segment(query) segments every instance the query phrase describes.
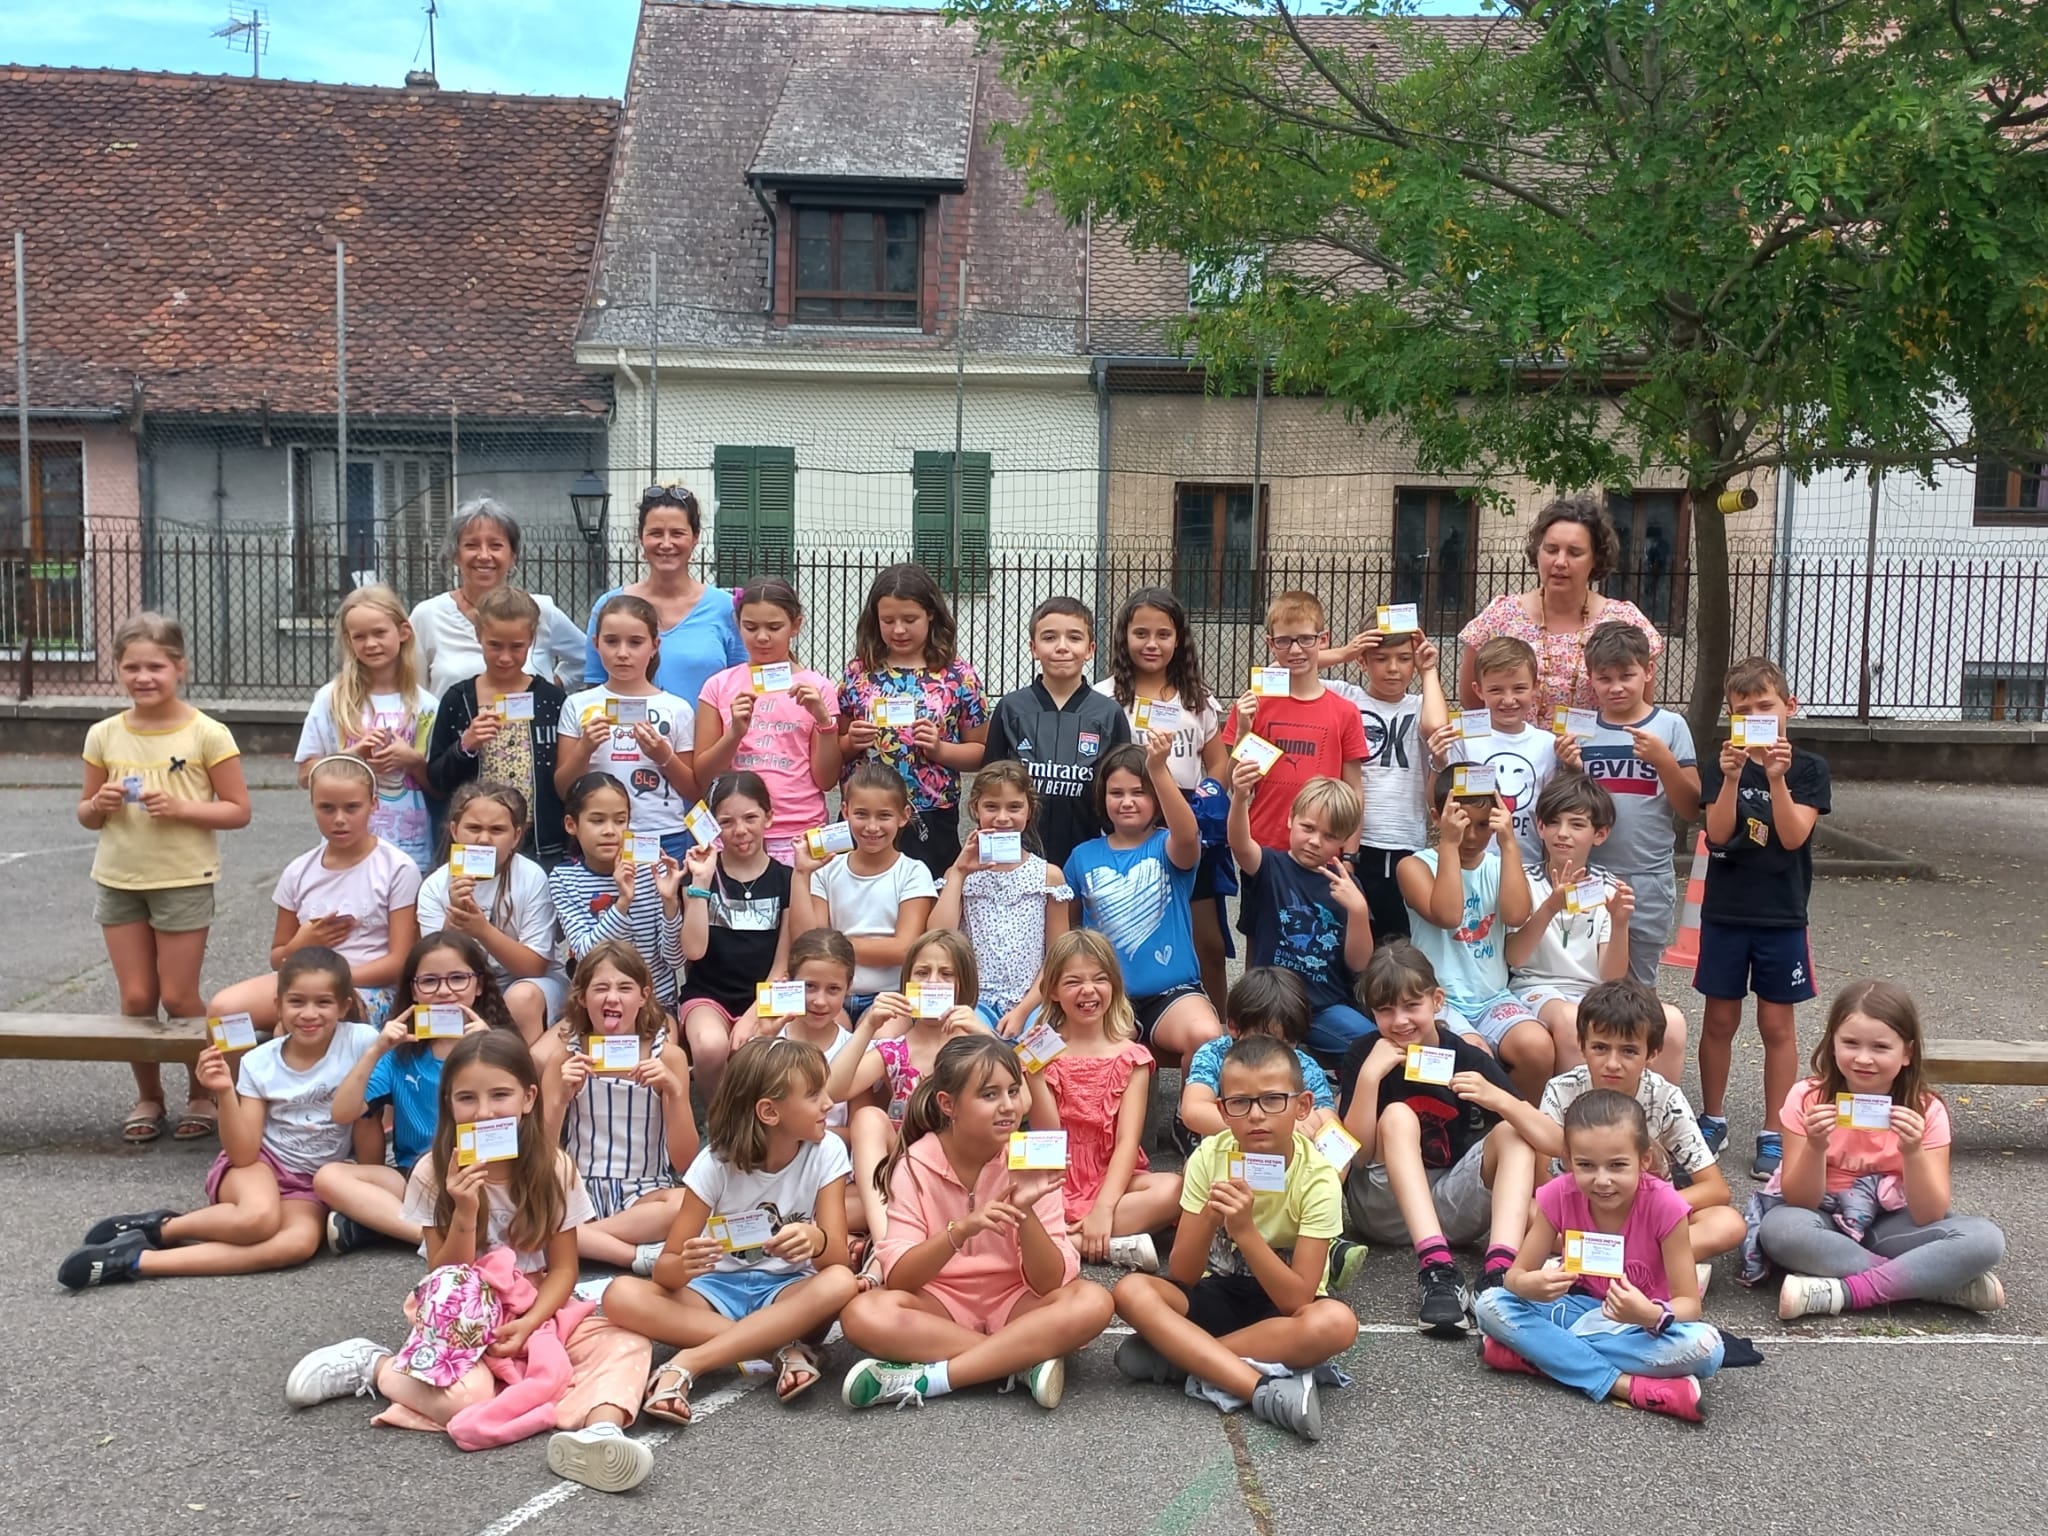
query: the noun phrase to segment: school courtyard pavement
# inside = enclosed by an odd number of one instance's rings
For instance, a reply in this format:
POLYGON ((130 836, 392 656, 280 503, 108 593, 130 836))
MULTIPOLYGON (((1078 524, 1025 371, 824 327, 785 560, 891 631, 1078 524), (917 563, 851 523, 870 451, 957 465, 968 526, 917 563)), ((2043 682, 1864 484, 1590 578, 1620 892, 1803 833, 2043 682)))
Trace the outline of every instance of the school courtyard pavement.
MULTIPOLYGON (((981 1389, 910 1412, 846 1413, 836 1399, 837 1374, 794 1409, 730 1376, 698 1388, 699 1423, 682 1432, 655 1426, 656 1473, 636 1494, 605 1497, 549 1477, 539 1442, 466 1457, 441 1438, 371 1429, 361 1400, 290 1413, 280 1392, 286 1371, 306 1348, 360 1333, 396 1342, 398 1307, 418 1263, 391 1249, 248 1279, 143 1284, 70 1296, 54 1283, 55 1263, 99 1214, 195 1202, 211 1148, 122 1148, 114 1131, 129 1085, 117 1067, 8 1062, 0 1078, 0 1357, 10 1362, 0 1429, 13 1468, 0 1531, 471 1533, 880 1532, 970 1529, 980 1536, 1087 1530, 1186 1536, 1376 1530, 1659 1532, 1906 1528, 2014 1532, 2038 1521, 2040 1404, 2048 1395, 2048 1096, 2023 1089, 1953 1088, 1957 1204, 2006 1226, 2009 1310, 1987 1319, 1926 1307, 1786 1326, 1719 1263, 1708 1318, 1759 1343, 1767 1362, 1708 1383, 1704 1428, 1588 1403, 1546 1383, 1484 1372, 1471 1349, 1415 1335, 1413 1267, 1403 1253, 1377 1251, 1351 1294, 1366 1330, 1343 1363, 1356 1384, 1324 1397, 1326 1439, 1315 1447, 1114 1373, 1110 1338, 1080 1355, 1056 1413, 981 1389)), ((2048 791, 1933 786, 1838 785, 1837 824, 1938 866, 1939 882, 1821 881, 1814 896, 1815 953, 1825 990, 1855 975, 1889 975, 1915 990, 1934 1034, 2039 1036, 2048 965, 2048 791)), ((1 1007, 32 1010, 110 1009, 115 999, 87 895, 90 838, 74 824, 74 760, 0 760, 1 1007)), ((253 762, 255 825, 232 838, 207 973, 213 985, 261 967, 277 870, 313 840, 286 764, 253 762)), ((1760 1115, 1759 1055, 1739 1054, 1729 1180, 1746 1197, 1746 1145, 1760 1115)), ((1698 1017, 1683 977, 1667 970, 1665 994, 1698 1017)), ((1823 1004, 1801 1010, 1804 1041, 1818 1037, 1823 1004)))

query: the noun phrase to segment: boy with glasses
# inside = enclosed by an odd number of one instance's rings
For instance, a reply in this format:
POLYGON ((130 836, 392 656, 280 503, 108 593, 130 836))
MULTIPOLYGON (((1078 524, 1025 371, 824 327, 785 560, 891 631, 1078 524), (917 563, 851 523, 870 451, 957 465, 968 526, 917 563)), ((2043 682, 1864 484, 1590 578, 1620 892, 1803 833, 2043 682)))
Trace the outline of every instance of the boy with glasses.
MULTIPOLYGON (((1324 686, 1319 671, 1321 655, 1329 639, 1323 605, 1312 593, 1291 591, 1279 594, 1269 607, 1265 626, 1271 664, 1253 669, 1252 686, 1237 699, 1224 735, 1233 748, 1248 732, 1257 734, 1284 754, 1259 781, 1250 803, 1250 829, 1254 842, 1269 848, 1287 848, 1291 808, 1298 793, 1317 777, 1338 779, 1361 792, 1361 767, 1369 752, 1359 710, 1324 686), (1276 686, 1281 670, 1286 674, 1284 692, 1276 686)), ((1358 837, 1354 828, 1345 846, 1355 848, 1358 837)))

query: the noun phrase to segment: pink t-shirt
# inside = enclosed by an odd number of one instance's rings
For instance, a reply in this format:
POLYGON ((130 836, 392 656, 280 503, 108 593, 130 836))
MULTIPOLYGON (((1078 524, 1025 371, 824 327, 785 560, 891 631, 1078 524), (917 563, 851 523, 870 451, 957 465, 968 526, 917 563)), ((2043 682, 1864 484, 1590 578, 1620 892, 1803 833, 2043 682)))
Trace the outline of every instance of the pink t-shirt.
POLYGON ((293 860, 282 873, 274 890, 274 903, 304 920, 344 914, 357 920, 335 949, 352 963, 379 960, 388 954, 391 911, 416 906, 423 875, 415 862, 393 844, 380 838, 369 854, 349 869, 324 868, 325 843, 293 860))
MULTIPOLYGON (((1661 1244, 1669 1232, 1689 1218, 1690 1208, 1669 1183, 1653 1175, 1644 1174, 1622 1230, 1624 1242, 1624 1269, 1628 1280, 1650 1300, 1669 1301, 1672 1293, 1663 1262, 1661 1244)), ((1567 1230, 1603 1230, 1596 1226, 1588 1202, 1569 1173, 1548 1181, 1535 1192, 1536 1203, 1561 1237, 1567 1230)), ((1610 1284, 1605 1277, 1578 1276, 1578 1285, 1589 1294, 1604 1300, 1610 1284)))
MULTIPOLYGON (((1830 1134, 1827 1153, 1825 1187, 1831 1193, 1849 1188, 1858 1178, 1873 1174, 1897 1178, 1903 1176, 1903 1163, 1896 1132, 1860 1130, 1839 1127, 1830 1134)), ((1797 1082, 1784 1103, 1781 1116, 1788 1137, 1800 1133, 1806 1113, 1821 1089, 1818 1080, 1804 1079, 1797 1082)), ((1947 1147, 1952 1141, 1951 1121, 1945 1104, 1938 1096, 1930 1094, 1925 1097, 1923 1147, 1930 1148, 1947 1147)))
MULTIPOLYGON (((825 822, 825 793, 812 780, 811 747, 820 729, 815 718, 786 691, 757 694, 750 723, 730 766, 759 774, 769 792, 773 811, 768 836, 787 840, 825 822)), ((716 709, 725 725, 730 726, 732 700, 752 689, 749 665, 738 665, 716 673, 702 685, 700 700, 716 709)), ((800 668, 794 672, 794 683, 812 685, 832 708, 838 685, 815 671, 800 668)), ((699 738, 699 750, 709 744, 699 738)))

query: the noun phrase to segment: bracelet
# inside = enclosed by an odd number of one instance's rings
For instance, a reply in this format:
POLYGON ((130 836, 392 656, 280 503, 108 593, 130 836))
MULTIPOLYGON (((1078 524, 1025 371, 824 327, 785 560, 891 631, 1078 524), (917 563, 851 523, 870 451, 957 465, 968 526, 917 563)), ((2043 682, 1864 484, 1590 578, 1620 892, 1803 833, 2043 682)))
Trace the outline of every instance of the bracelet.
POLYGON ((962 1245, 955 1229, 958 1225, 957 1220, 950 1220, 946 1223, 945 1232, 952 1246, 954 1253, 960 1253, 962 1245))
POLYGON ((692 886, 685 889, 685 897, 709 899, 715 894, 710 890, 692 886))

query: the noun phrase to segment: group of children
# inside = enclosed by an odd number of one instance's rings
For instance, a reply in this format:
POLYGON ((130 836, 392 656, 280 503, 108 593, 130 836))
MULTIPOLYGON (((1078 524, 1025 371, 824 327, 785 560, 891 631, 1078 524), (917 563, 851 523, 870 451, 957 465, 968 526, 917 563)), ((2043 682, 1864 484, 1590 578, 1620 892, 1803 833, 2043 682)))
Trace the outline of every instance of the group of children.
MULTIPOLYGON (((1948 1212, 1947 1113, 1919 1077, 1919 1020, 1898 989, 1864 983, 1838 997, 1807 1079, 1797 1079, 1791 1005, 1815 995, 1804 935, 1813 819, 1827 809, 1826 763, 1783 737, 1796 700, 1774 664, 1737 663, 1728 702, 1759 736, 1697 765, 1684 719, 1653 704, 1649 644, 1633 625, 1602 624, 1583 643, 1597 708, 1539 720, 1534 652, 1498 638, 1474 658, 1483 710, 1451 710, 1426 636, 1375 629, 1334 650, 1316 598, 1283 593, 1266 615, 1271 661, 1227 708, 1209 694, 1184 609, 1164 588, 1136 592, 1117 613, 1109 676, 1089 687, 1094 620, 1078 600, 1048 599, 1031 617, 1037 680, 989 705, 931 576, 908 564, 876 578, 841 682, 794 662, 804 612, 787 581, 757 578, 734 597, 748 661, 713 676, 693 703, 655 688, 660 624, 641 599, 609 598, 593 624, 607 682, 571 694, 527 669, 538 613, 525 593, 497 589, 475 611, 484 670, 436 700, 420 689, 404 608, 381 587, 351 593, 339 616, 341 668, 309 713, 299 755, 321 841, 279 877, 270 972, 198 999, 219 831, 247 824, 249 803, 230 734, 179 698, 183 643, 173 622, 142 614, 114 642, 132 707, 89 734, 80 822, 102 833, 93 876, 125 1013, 209 1023, 177 1136, 221 1138, 202 1210, 108 1217, 59 1268, 66 1286, 276 1268, 388 1238, 427 1257, 399 1349, 359 1339, 308 1355, 287 1386, 297 1405, 360 1391, 389 1401, 380 1419, 488 1446, 550 1429, 549 1465, 602 1488, 644 1479, 649 1453, 621 1432, 642 1412, 684 1423, 701 1374, 767 1357, 785 1402, 817 1383, 830 1324, 867 1353, 842 1384, 849 1406, 918 1401, 1006 1377, 1053 1407, 1070 1353, 1122 1315, 1119 1369, 1316 1438, 1332 1360, 1358 1331, 1342 1293, 1373 1240, 1414 1248, 1425 1330, 1483 1333, 1485 1362, 1690 1419, 1723 1345, 1699 1315, 1708 1257, 1740 1248, 1752 1283, 1780 1264, 1783 1317, 1917 1298, 1998 1307, 1998 1229, 1948 1212), (1712 853, 1701 931, 1703 1115, 1679 1091, 1685 1020, 1650 988, 1674 908, 1673 827, 1704 810, 1712 853), (1718 1166, 1730 1042, 1755 991, 1770 1111, 1743 1214, 1718 1166), (1182 1073, 1170 1127, 1184 1171, 1151 1168, 1144 1133, 1158 1068, 1182 1073), (577 1283, 584 1262, 621 1270, 594 1310, 577 1283), (1233 890, 1247 968, 1223 993, 1233 890), (1484 1241, 1478 1285, 1468 1290, 1450 1248, 1484 1241), (1128 1270, 1112 1293, 1079 1275, 1083 1260, 1128 1270), (1323 683, 1322 668, 1357 661, 1368 686, 1323 683), (650 1376, 653 1340, 680 1350, 650 1376)), ((154 1069, 140 1068, 129 1140, 160 1135, 167 1107, 154 1069)))

